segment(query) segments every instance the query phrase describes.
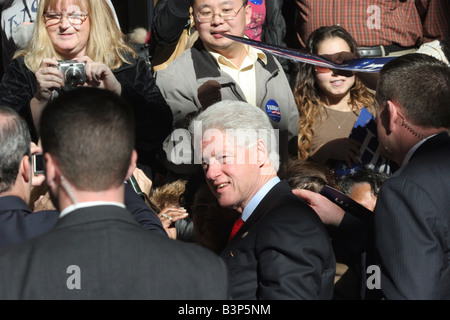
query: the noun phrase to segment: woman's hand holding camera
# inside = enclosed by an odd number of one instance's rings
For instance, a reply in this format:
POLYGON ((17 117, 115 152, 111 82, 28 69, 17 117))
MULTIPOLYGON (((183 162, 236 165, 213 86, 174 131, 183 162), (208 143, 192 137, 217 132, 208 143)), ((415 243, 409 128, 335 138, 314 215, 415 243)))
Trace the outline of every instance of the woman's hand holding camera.
POLYGON ((52 91, 56 89, 60 89, 64 84, 63 77, 61 73, 56 67, 58 65, 58 61, 56 57, 44 59, 41 64, 35 75, 37 82, 37 90, 35 96, 36 100, 43 102, 47 102, 51 100, 52 96, 52 91))
POLYGON ((86 80, 85 86, 96 87, 103 88, 114 92, 120 96, 122 89, 121 85, 114 75, 110 68, 105 64, 92 61, 89 57, 86 56, 75 59, 79 62, 85 62, 86 80))

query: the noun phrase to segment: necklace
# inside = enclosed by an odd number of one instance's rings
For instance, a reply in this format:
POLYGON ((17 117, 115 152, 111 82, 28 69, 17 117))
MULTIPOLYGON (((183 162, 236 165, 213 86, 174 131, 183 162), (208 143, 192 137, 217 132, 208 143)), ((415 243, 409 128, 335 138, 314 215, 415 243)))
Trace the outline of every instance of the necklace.
POLYGON ((340 124, 335 120, 331 113, 332 112, 328 112, 328 115, 331 120, 337 125, 337 129, 340 130, 343 123, 344 124, 345 122, 348 118, 353 112, 349 111, 348 113, 347 111, 347 115, 344 119, 340 124))

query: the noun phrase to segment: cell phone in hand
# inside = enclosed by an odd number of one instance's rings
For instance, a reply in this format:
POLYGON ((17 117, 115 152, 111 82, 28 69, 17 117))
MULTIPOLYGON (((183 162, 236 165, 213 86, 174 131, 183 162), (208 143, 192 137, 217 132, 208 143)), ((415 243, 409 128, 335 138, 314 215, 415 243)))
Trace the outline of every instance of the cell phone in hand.
POLYGON ((44 172, 44 160, 43 153, 37 153, 32 155, 33 169, 34 174, 43 174, 44 172))

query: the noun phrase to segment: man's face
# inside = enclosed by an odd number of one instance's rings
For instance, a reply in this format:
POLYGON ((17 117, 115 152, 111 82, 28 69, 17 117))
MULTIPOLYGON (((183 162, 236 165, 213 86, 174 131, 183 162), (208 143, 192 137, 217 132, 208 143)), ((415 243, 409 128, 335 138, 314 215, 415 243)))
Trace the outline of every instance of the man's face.
POLYGON ((218 33, 224 33, 242 37, 245 33, 246 25, 250 22, 251 12, 251 6, 247 4, 248 5, 243 6, 243 0, 196 0, 194 3, 194 13, 196 29, 198 30, 199 36, 205 45, 210 49, 218 53, 227 52, 240 45, 239 43, 230 39, 226 38, 218 33), (219 16, 220 13, 230 15, 235 18, 229 20, 225 20, 219 16), (202 16, 211 15, 212 12, 213 16, 211 22, 205 17, 202 22, 202 16))
POLYGON ((258 160, 253 156, 257 154, 257 147, 244 148, 235 144, 232 139, 227 139, 224 134, 211 139, 205 139, 202 143, 203 167, 207 182, 212 192, 217 198, 221 206, 242 212, 247 204, 261 186, 261 172, 258 160))

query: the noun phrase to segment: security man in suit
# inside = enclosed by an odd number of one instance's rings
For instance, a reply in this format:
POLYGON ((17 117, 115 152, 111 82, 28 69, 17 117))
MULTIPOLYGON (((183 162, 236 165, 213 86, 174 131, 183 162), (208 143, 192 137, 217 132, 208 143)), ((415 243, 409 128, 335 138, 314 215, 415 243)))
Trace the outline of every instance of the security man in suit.
POLYGON ((124 182, 134 170, 137 156, 134 146, 135 121, 130 106, 121 98, 108 90, 83 87, 62 94, 47 105, 42 115, 40 126, 45 162, 45 175, 53 203, 61 214, 54 228, 45 234, 10 247, 0 252, 0 299, 195 299, 224 299, 228 298, 227 274, 225 264, 215 255, 206 249, 187 243, 178 242, 146 230, 134 220, 124 205, 124 182))
POLYGON ((320 216, 324 223, 345 228, 350 233, 360 233, 361 242, 368 240, 366 265, 371 269, 367 283, 366 298, 409 299, 419 300, 450 299, 450 210, 447 202, 450 197, 450 139, 449 135, 450 121, 450 68, 444 63, 428 55, 417 53, 401 56, 387 63, 381 70, 376 93, 377 115, 377 128, 381 154, 397 163, 400 167, 381 187, 373 217, 373 234, 368 231, 372 229, 372 224, 364 225, 360 223, 351 227, 347 213, 320 195, 303 190, 295 193, 307 200, 320 216))
MULTIPOLYGON (((42 151, 42 149, 31 142, 27 123, 11 108, 4 106, 0 106, 0 247, 11 245, 42 234, 52 229, 58 220, 59 214, 58 210, 46 210, 33 212, 28 205, 32 186, 40 186, 46 178, 43 174, 33 175, 31 155, 42 151)), ((145 229, 155 231, 164 236, 168 236, 157 216, 134 191, 129 185, 125 185, 125 204, 135 218, 145 229)))

